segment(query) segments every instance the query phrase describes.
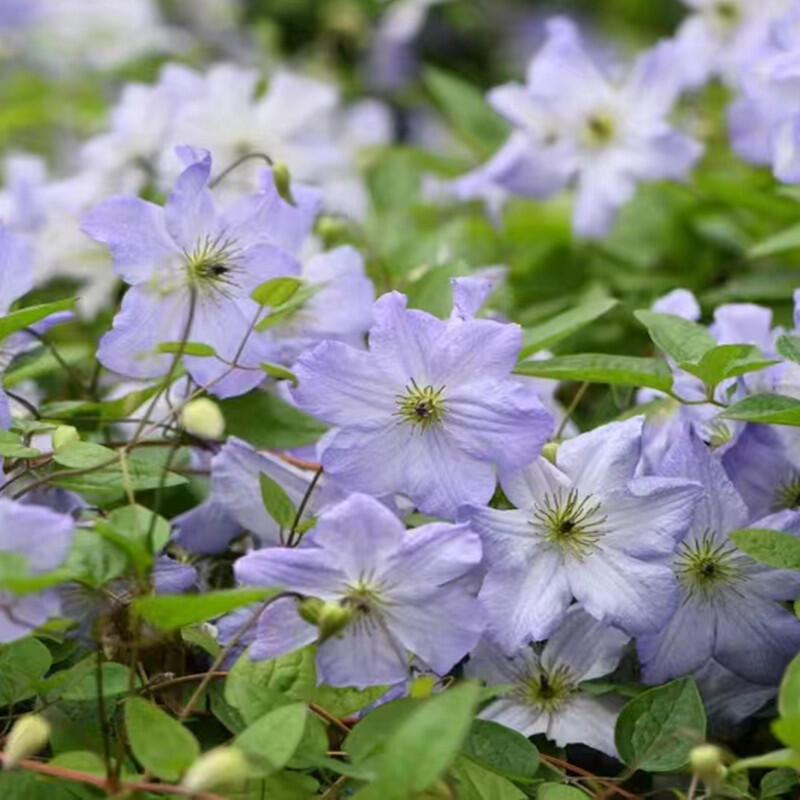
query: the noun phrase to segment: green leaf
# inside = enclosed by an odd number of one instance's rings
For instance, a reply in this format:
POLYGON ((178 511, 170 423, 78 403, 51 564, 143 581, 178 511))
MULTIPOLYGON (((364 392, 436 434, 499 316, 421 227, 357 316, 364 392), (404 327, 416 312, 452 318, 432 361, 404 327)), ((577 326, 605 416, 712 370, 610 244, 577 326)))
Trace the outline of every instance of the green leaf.
POLYGON ((687 363, 691 364, 698 363, 707 352, 717 346, 717 342, 703 326, 676 315, 644 310, 635 311, 635 317, 646 327, 653 342, 664 352, 680 364, 687 363))
POLYGON ((255 390, 247 394, 222 400, 219 404, 226 422, 227 435, 240 437, 258 448, 279 450, 303 446, 316 442, 327 429, 325 425, 295 408, 276 396, 259 390, 255 390))
POLYGON ((355 764, 361 762, 382 749, 384 745, 400 724, 419 708, 422 701, 407 697, 397 699, 379 706, 368 713, 354 726, 343 744, 343 748, 355 764))
POLYGON ((750 345, 738 344, 716 346, 706 352, 697 363, 682 362, 678 365, 702 380, 705 384, 715 385, 723 380, 759 370, 779 362, 773 359, 766 359, 758 348, 750 345))
POLYGON ((791 748, 796 754, 800 754, 800 714, 795 713, 790 715, 785 715, 773 721, 771 725, 772 732, 781 743, 791 748))
POLYGON ((527 796, 508 780, 495 772, 489 770, 465 757, 461 756, 456 760, 452 773, 452 777, 457 789, 457 797, 461 800, 524 800, 527 796))
POLYGON ((778 710, 781 715, 795 715, 800 714, 800 653, 792 659, 785 671, 780 685, 778 699, 778 710))
POLYGON ((165 353, 179 354, 187 356, 202 357, 212 357, 216 356, 216 351, 212 346, 202 343, 189 341, 185 342, 176 341, 174 342, 164 342, 157 345, 154 352, 165 353))
POLYGON ((492 721, 475 719, 462 748, 462 753, 483 766, 515 780, 529 780, 536 774, 539 764, 538 750, 526 737, 516 731, 492 721))
POLYGON ((124 573, 128 565, 127 553, 109 540, 104 539, 96 529, 78 528, 75 532, 71 548, 65 564, 65 570, 81 582, 93 587, 98 588, 124 573))
POLYGON ((75 297, 62 300, 28 307, 12 312, 0 318, 0 340, 4 339, 13 333, 22 330, 51 315, 58 312, 72 310, 75 304, 75 297))
POLYGON ((691 748, 705 739, 706 719, 702 702, 693 678, 682 678, 646 691, 626 703, 618 718, 615 729, 615 743, 622 760, 630 766, 653 772, 679 770, 687 761, 691 748))
MULTIPOLYGON (((75 441, 58 449, 53 458, 59 464, 70 469, 91 470, 79 475, 65 476, 53 479, 53 484, 61 487, 80 492, 122 492, 125 487, 123 470, 120 461, 120 454, 113 450, 91 442, 75 441)), ((187 478, 170 471, 166 471, 158 464, 135 457, 126 457, 127 477, 130 489, 138 491, 187 484, 187 478)))
POLYGON ((39 450, 26 446, 21 437, 17 434, 3 430, 0 433, 0 456, 8 458, 29 458, 41 455, 39 450))
POLYGON ((795 426, 800 426, 800 400, 787 396, 775 394, 755 394, 747 397, 729 407, 721 413, 721 416, 732 419, 767 424, 773 424, 795 426))
POLYGON ((185 626, 215 618, 246 605, 264 601, 279 594, 281 590, 274 588, 238 588, 234 589, 212 591, 196 595, 152 595, 136 598, 132 605, 135 612, 149 623, 163 630, 175 630, 185 626))
POLYGON ((255 326, 256 331, 261 332, 289 320, 300 307, 308 300, 324 288, 325 284, 315 284, 311 285, 302 285, 286 300, 277 305, 270 307, 269 311, 255 326))
POLYGON ((800 337, 788 334, 784 334, 777 339, 776 346, 777 353, 786 359, 796 363, 800 363, 800 337))
POLYGON ((105 766, 102 758, 94 752, 88 751, 68 751, 57 756, 49 761, 51 765, 86 773, 101 775, 105 775, 105 766))
POLYGON ((65 467, 79 469, 99 467, 103 465, 109 465, 119 461, 119 453, 113 450, 94 443, 76 440, 59 448, 53 457, 55 461, 65 467))
POLYGON ((607 297, 593 297, 586 300, 575 307, 560 314, 534 327, 525 329, 523 333, 523 347, 519 357, 523 359, 538 351, 548 348, 577 331, 608 312, 618 304, 617 300, 607 297))
POLYGON ((340 718, 348 717, 379 699, 389 690, 390 686, 373 686, 362 689, 351 687, 333 687, 322 684, 317 686, 312 697, 312 701, 334 716, 340 718))
POLYGON ((790 768, 796 770, 800 770, 800 756, 792 750, 788 748, 770 752, 762 755, 746 758, 735 762, 730 767, 731 772, 739 771, 749 769, 776 768, 790 768))
POLYGON ((466 81, 446 71, 428 66, 423 72, 423 80, 426 87, 431 93, 438 106, 448 118, 455 130, 468 145, 481 157, 487 157, 504 142, 508 134, 509 126, 492 110, 479 90, 466 81))
POLYGON ((250 295, 253 300, 263 306, 267 306, 276 307, 288 301, 301 287, 303 283, 300 279, 286 276, 284 277, 277 277, 264 282, 253 290, 250 295))
POLYGON ((795 225, 791 227, 771 236, 751 247, 747 254, 753 258, 758 258, 784 252, 790 250, 800 247, 800 225, 795 225))
POLYGON ((431 787, 454 761, 469 729, 478 700, 479 688, 476 683, 464 683, 424 700, 397 728, 387 741, 383 752, 370 763, 376 770, 375 780, 355 795, 358 800, 402 800, 431 787))
POLYGON ((73 579, 72 575, 66 568, 59 568, 50 572, 37 574, 29 574, 27 561, 26 557, 18 553, 0 551, 0 589, 9 591, 18 595, 36 593, 73 579))
POLYGON ((308 716, 308 712, 305 703, 292 703, 268 712, 253 723, 237 736, 235 743, 246 755, 259 774, 266 776, 281 769, 287 764, 302 740, 308 716))
POLYGON ((7 706, 33 696, 37 693, 37 683, 52 666, 52 658, 47 647, 35 638, 27 637, 0 647, 0 707, 7 706))
POLYGON ((261 362, 260 365, 261 369, 268 375, 277 380, 287 380, 291 382, 294 387, 298 384, 298 379, 294 372, 281 365, 267 362, 261 362))
POLYGON ((132 752, 141 765, 163 780, 177 781, 200 755, 200 747, 192 733, 179 722, 151 702, 139 697, 129 697, 125 703, 125 727, 132 752))
POLYGON ((758 529, 754 528, 737 530, 730 533, 730 537, 739 549, 757 561, 779 569, 800 570, 800 539, 788 533, 770 529, 758 529))
POLYGON ((315 688, 314 657, 312 648, 307 647, 272 659, 252 661, 247 651, 236 661, 225 682, 224 696, 226 701, 238 711, 244 721, 249 724, 254 722, 268 711, 294 701, 308 702, 314 694, 315 688))
POLYGON ((553 782, 545 782, 538 787, 536 796, 538 800, 586 800, 587 794, 574 787, 565 784, 553 782))
POLYGON ((760 782, 759 793, 761 800, 767 800, 767 798, 777 797, 787 793, 797 785, 800 780, 796 771, 788 768, 782 768, 773 770, 764 775, 760 782))
POLYGON ((267 511, 281 529, 290 529, 296 516, 297 509, 283 488, 275 481, 264 473, 259 473, 259 479, 262 501, 267 511))
POLYGON ((557 357, 544 360, 529 360, 518 363, 514 370, 515 374, 546 378, 560 381, 564 380, 646 387, 657 389, 664 392, 669 392, 672 385, 672 375, 666 363, 659 359, 612 355, 608 354, 579 354, 557 357))

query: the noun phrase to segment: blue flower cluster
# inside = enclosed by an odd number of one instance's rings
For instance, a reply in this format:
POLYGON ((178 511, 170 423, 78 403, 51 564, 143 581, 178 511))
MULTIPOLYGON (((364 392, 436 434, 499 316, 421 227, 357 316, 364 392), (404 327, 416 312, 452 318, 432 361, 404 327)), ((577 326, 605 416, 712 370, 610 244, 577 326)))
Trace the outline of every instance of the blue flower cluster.
MULTIPOLYGON (((582 743, 615 757, 614 725, 623 703, 620 674, 651 686, 693 675, 714 721, 735 725, 775 696, 782 673, 800 647, 800 620, 787 605, 800 595, 800 572, 768 566, 738 548, 732 533, 750 528, 800 537, 800 442, 794 428, 749 422, 726 413, 733 403, 764 394, 800 397, 799 359, 785 359, 777 341, 800 331, 800 289, 793 332, 774 325, 769 309, 748 303, 719 305, 706 329, 694 294, 681 288, 664 295, 647 313, 704 343, 697 359, 677 358, 666 337, 653 336, 670 389, 640 382, 636 404, 612 421, 581 433, 541 382, 518 369, 532 354, 519 324, 480 310, 500 282, 498 271, 480 270, 452 280, 452 311, 446 320, 413 307, 399 290, 377 294, 368 269, 370 254, 351 244, 325 247, 325 224, 366 217, 366 189, 355 167, 357 150, 390 137, 388 111, 377 103, 343 109, 335 90, 323 83, 281 70, 260 93, 257 71, 222 63, 202 72, 168 63, 154 85, 126 85, 106 131, 83 143, 76 174, 48 182, 39 159, 18 155, 7 159, 0 232, 0 313, 55 271, 83 278, 86 265, 110 258, 114 272, 90 277, 83 317, 104 306, 121 280, 125 293, 96 350, 105 402, 135 395, 133 441, 171 425, 187 435, 194 462, 209 472, 211 490, 200 503, 174 517, 147 570, 158 593, 203 589, 205 576, 173 557, 229 554, 235 586, 281 589, 247 633, 235 638, 257 662, 315 644, 317 681, 332 687, 385 687, 389 698, 406 692, 415 674, 464 674, 504 688, 480 714, 529 736, 543 733, 559 745, 582 743), (262 392, 327 427, 316 442, 297 450, 263 449, 237 436, 210 435, 181 415, 200 396, 222 402, 262 392), (699 359, 715 349, 725 366, 713 381, 698 374, 699 359), (595 691, 600 677, 611 681, 609 692, 595 691)), ((673 39, 661 42, 622 71, 591 54, 572 21, 553 19, 522 83, 491 89, 488 103, 512 125, 504 145, 480 167, 448 181, 430 181, 430 197, 484 200, 493 214, 513 195, 545 200, 573 188, 572 227, 579 238, 604 236, 641 181, 684 180, 704 153, 699 134, 673 118, 680 97, 719 76, 737 93, 729 111, 732 147, 745 159, 772 166, 780 181, 800 182, 800 5, 771 0, 685 0, 691 12, 673 39)), ((58 489, 38 491, 49 480, 20 471, 13 498, 0 497, 0 579, 14 572, 41 579, 17 591, 0 588, 0 642, 14 641, 61 614, 86 627, 100 613, 96 603, 76 603, 75 580, 58 581, 76 537, 96 523, 90 499, 58 489)), ((4 366, 71 313, 53 313, 2 340, 4 366)), ((25 409, 1 395, 0 426, 7 431, 25 409)), ((239 612, 214 621, 219 642, 231 642, 239 612)), ((70 463, 68 478, 103 466, 103 458, 70 463)), ((121 483, 134 501, 123 447, 121 483)), ((47 428, 51 456, 63 446, 47 428)))

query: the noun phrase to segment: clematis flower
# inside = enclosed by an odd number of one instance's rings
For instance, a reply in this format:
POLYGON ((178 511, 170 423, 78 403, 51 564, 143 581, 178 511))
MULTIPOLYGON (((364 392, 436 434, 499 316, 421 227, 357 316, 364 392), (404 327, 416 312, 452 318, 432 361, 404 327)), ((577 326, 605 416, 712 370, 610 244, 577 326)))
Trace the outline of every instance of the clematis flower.
MULTIPOLYGON (((317 651, 318 681, 334 686, 363 686, 399 683, 407 678, 411 652, 443 675, 476 645, 485 627, 480 605, 473 595, 457 581, 481 561, 480 539, 463 524, 432 523, 409 531, 383 504, 367 495, 355 494, 323 512, 299 548, 267 548, 250 553, 236 562, 235 575, 244 584, 280 587, 339 606, 350 618, 339 632, 319 644, 317 651)), ((282 599, 269 606, 261 616, 250 656, 256 660, 274 657, 317 640, 318 629, 301 618, 294 600, 282 599)))
POLYGON ((294 368, 300 384, 292 395, 300 408, 336 426, 324 441, 320 457, 325 470, 346 489, 378 495, 406 493, 422 512, 453 519, 459 504, 489 502, 495 487, 495 464, 515 468, 535 458, 552 430, 552 418, 529 383, 510 377, 522 345, 520 327, 473 317, 491 286, 485 279, 461 279, 454 282, 454 310, 448 322, 423 312, 406 308, 406 297, 394 291, 376 301, 368 351, 358 350, 340 342, 324 342, 300 357, 294 368))
MULTIPOLYGON (((0 572, 17 578, 22 574, 39 575, 56 569, 66 558, 72 540, 74 521, 69 515, 55 512, 47 508, 20 503, 0 497, 0 572)), ((47 589, 37 592, 18 594, 0 588, 0 642, 8 642, 27 635, 50 618, 58 614, 60 607, 58 595, 55 589, 47 589)))
POLYGON ((618 208, 632 198, 638 180, 684 179, 701 154, 702 146, 670 125, 668 118, 680 87, 675 78, 675 46, 665 41, 641 56, 623 82, 613 80, 589 56, 573 23, 561 17, 547 23, 547 40, 529 64, 526 85, 509 84, 495 88, 488 95, 489 102, 516 127, 506 143, 486 166, 474 172, 468 184, 459 184, 459 191, 492 196, 477 189, 481 180, 516 194, 538 198, 549 198, 576 181, 576 198, 573 210, 573 229, 578 235, 588 237, 604 236, 612 225, 618 208))
POLYGON ((677 583, 667 561, 691 523, 693 505, 699 498, 700 486, 683 478, 635 477, 640 457, 642 418, 608 424, 561 443, 554 464, 542 457, 522 470, 500 470, 501 487, 516 510, 499 510, 471 505, 461 513, 482 536, 486 574, 479 596, 489 613, 489 632, 509 655, 531 640, 544 640, 558 630, 574 597, 595 618, 633 635, 656 629, 669 619, 677 600, 677 583))
MULTIPOLYGON (((777 601, 794 600, 800 591, 800 573, 769 568, 756 562, 738 550, 728 536, 730 531, 748 526, 750 515, 742 499, 726 475, 722 465, 689 428, 673 445, 659 470, 661 474, 689 478, 701 482, 706 491, 697 507, 692 525, 672 559, 672 569, 678 583, 680 600, 667 623, 659 630, 640 636, 637 643, 645 681, 659 683, 699 669, 711 658, 730 671, 751 682, 764 685, 778 681, 787 663, 800 648, 800 621, 777 601)), ((749 526, 800 533, 800 513, 783 511, 754 522, 749 526)))
POLYGON ((469 676, 481 678, 489 685, 512 685, 511 689, 481 712, 479 717, 513 728, 527 737, 543 733, 560 747, 575 743, 585 744, 612 756, 617 756, 614 740, 614 725, 623 704, 622 698, 614 695, 595 696, 581 691, 581 682, 602 677, 614 671, 630 638, 618 630, 600 623, 578 606, 572 606, 567 613, 560 628, 541 649, 528 645, 509 659, 490 639, 484 638, 472 654, 465 670, 469 676))
POLYGON ((83 219, 83 231, 110 248, 117 274, 130 285, 111 329, 101 340, 97 359, 109 369, 138 379, 165 375, 174 355, 157 351, 158 344, 183 340, 211 344, 217 355, 212 357, 184 356, 184 365, 196 382, 223 397, 244 393, 264 380, 258 363, 274 360, 275 348, 267 338, 252 331, 260 308, 250 297, 251 290, 271 278, 299 273, 299 265, 292 254, 309 231, 316 209, 316 193, 298 188, 297 207, 289 205, 278 194, 267 170, 261 192, 240 199, 222 212, 217 209, 208 186, 212 160, 206 151, 178 148, 187 166, 163 208, 136 197, 115 196, 87 213, 83 219))
POLYGON ((694 88, 714 77, 720 77, 730 85, 735 85, 754 54, 768 38, 771 25, 786 12, 791 0, 682 0, 691 12, 684 20, 675 35, 676 53, 674 68, 686 86, 694 88))

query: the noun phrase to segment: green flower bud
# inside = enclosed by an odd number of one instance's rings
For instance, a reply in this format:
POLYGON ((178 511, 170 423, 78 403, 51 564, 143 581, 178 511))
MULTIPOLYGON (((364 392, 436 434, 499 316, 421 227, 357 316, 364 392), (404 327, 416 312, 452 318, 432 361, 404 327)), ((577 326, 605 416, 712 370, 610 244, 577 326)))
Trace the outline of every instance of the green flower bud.
POLYGON ((77 429, 73 426, 69 425, 61 425, 56 428, 52 435, 52 445, 54 450, 58 450, 81 439, 77 429))
POLYGON ((423 675, 415 678, 410 687, 409 696, 415 699, 425 699, 429 697, 436 685, 437 681, 433 676, 427 675, 423 675))
POLYGON ((222 746, 211 750, 200 756, 185 774, 181 785, 189 792, 194 793, 213 790, 221 787, 240 784, 248 778, 249 766, 243 753, 235 747, 222 746))
POLYGON ((553 464, 557 463, 556 462, 556 456, 559 445, 559 443, 555 442, 547 442, 542 448, 541 455, 553 464))
POLYGON ((272 173, 275 186, 278 193, 286 202, 292 205, 296 205, 295 201, 291 192, 291 176, 287 165, 283 162, 276 162, 272 168, 272 173))
POLYGON ((333 603, 324 603, 319 612, 317 624, 319 631, 319 635, 318 642, 320 643, 341 631, 352 619, 353 613, 351 609, 341 605, 333 603))
POLYGON ((45 747, 50 737, 51 727, 45 718, 37 714, 29 714, 19 718, 14 724, 6 740, 4 765, 6 769, 15 767, 23 760, 35 754, 45 747))
POLYGON ((315 626, 318 624, 320 612, 324 604, 323 601, 315 597, 308 597, 297 601, 297 611, 302 618, 309 623, 315 626))
POLYGON ((337 241, 346 231, 346 223, 341 219, 333 216, 323 215, 318 220, 316 226, 316 232, 321 239, 326 248, 332 247, 337 241))
POLYGON ((690 768, 695 775, 706 783, 712 783, 721 780, 727 771, 723 763, 723 751, 717 746, 709 744, 695 746, 690 752, 689 759, 690 768))
POLYGON ((209 398, 198 398, 187 403, 181 412, 181 424, 187 432, 206 439, 221 439, 225 429, 225 421, 218 405, 209 398))

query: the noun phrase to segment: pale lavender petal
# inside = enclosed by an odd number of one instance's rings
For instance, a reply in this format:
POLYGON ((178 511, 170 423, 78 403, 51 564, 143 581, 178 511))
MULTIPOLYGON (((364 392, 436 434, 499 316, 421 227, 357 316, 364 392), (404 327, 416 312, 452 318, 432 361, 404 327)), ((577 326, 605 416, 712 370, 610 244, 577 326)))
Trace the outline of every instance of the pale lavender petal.
POLYGON ((342 425, 354 425, 362 427, 379 422, 389 423, 397 410, 397 395, 403 391, 403 384, 394 382, 390 369, 382 369, 382 362, 374 358, 372 354, 347 346, 343 342, 321 342, 309 352, 301 356, 293 368, 300 385, 291 393, 295 401, 304 411, 327 422, 342 425), (335 364, 336 370, 330 369, 335 364))
POLYGON ((346 575, 339 569, 332 565, 329 554, 316 548, 304 547, 294 549, 278 547, 254 551, 237 560, 234 566, 234 572, 238 581, 244 584, 279 588, 332 601, 336 599, 347 581, 346 575))
POLYGON ((562 710, 557 711, 550 715, 550 723, 545 734, 560 747, 576 743, 585 744, 613 757, 617 757, 614 735, 616 720, 625 702, 620 698, 604 696, 596 697, 585 695, 577 695, 572 697, 562 710))
POLYGON ((147 281, 166 267, 171 261, 180 255, 166 228, 163 208, 139 198, 130 196, 115 196, 86 212, 81 219, 81 229, 95 240, 108 246, 112 256, 115 272, 130 285, 147 281))
POLYGON ((338 635, 332 637, 320 645, 317 652, 317 665, 318 681, 332 686, 352 686, 363 688, 373 685, 392 684, 406 680, 409 673, 409 661, 401 644, 394 639, 383 626, 369 614, 355 620, 338 635))
POLYGON ((554 427, 553 415, 541 402, 534 388, 526 383, 507 380, 500 382, 488 381, 479 383, 471 383, 447 394, 444 429, 464 452, 474 457, 494 461, 500 468, 511 469, 530 463, 539 455, 542 447, 552 434, 554 427))
POLYGON ((294 598, 284 598, 274 602, 264 610, 259 619, 254 639, 249 651, 250 657, 255 661, 276 657, 299 649, 315 641, 318 636, 317 628, 304 620, 298 613, 294 598))
POLYGON ((467 321, 473 319, 495 286, 488 278, 473 276, 468 277, 456 278, 451 280, 453 295, 453 310, 451 314, 451 320, 467 321))
POLYGON ((616 669, 630 639, 627 635, 615 628, 603 624, 588 614, 579 605, 572 605, 565 614, 562 624, 548 641, 541 655, 541 665, 547 670, 554 669, 563 664, 569 666, 571 674, 579 681, 589 680, 607 675, 616 669))
POLYGON ((232 540, 242 534, 242 527, 233 519, 219 499, 214 496, 171 520, 173 532, 172 539, 177 545, 191 552, 201 554, 215 554, 224 552, 232 540))
POLYGON ((565 564, 571 589, 576 599, 583 604, 587 612, 601 621, 612 624, 633 635, 637 635, 660 628, 670 617, 677 603, 677 587, 675 577, 671 569, 663 564, 646 562, 632 557, 622 551, 601 545, 582 561, 574 559, 565 564))
POLYGON ((634 477, 641 453, 641 436, 643 417, 639 416, 622 422, 613 422, 602 426, 562 443, 558 449, 556 461, 558 468, 568 475, 580 490, 588 494, 598 493, 621 486, 634 477))
POLYGON ((188 293, 176 292, 162 296, 157 289, 152 290, 146 285, 131 287, 124 296, 120 310, 114 319, 114 327, 103 336, 98 347, 97 358, 105 367, 120 374, 140 378, 157 377, 165 375, 175 355, 157 353, 156 349, 160 343, 181 341, 185 330, 189 306, 188 293))
MULTIPOLYGON (((221 233, 220 227, 221 221, 208 187, 208 183, 211 167, 211 155, 206 151, 195 151, 198 160, 188 166, 177 179, 164 207, 166 227, 170 235, 180 248, 190 252, 199 244, 208 239, 212 241, 221 233)), ((176 152, 182 149, 176 147, 176 152)))
POLYGON ((173 594, 186 592, 196 586, 198 577, 197 570, 189 564, 183 563, 166 556, 161 556, 155 562, 152 576, 156 593, 161 594, 173 594))
POLYGON ((14 302, 33 288, 33 255, 29 243, 21 236, 0 225, 0 313, 6 313, 14 302))

